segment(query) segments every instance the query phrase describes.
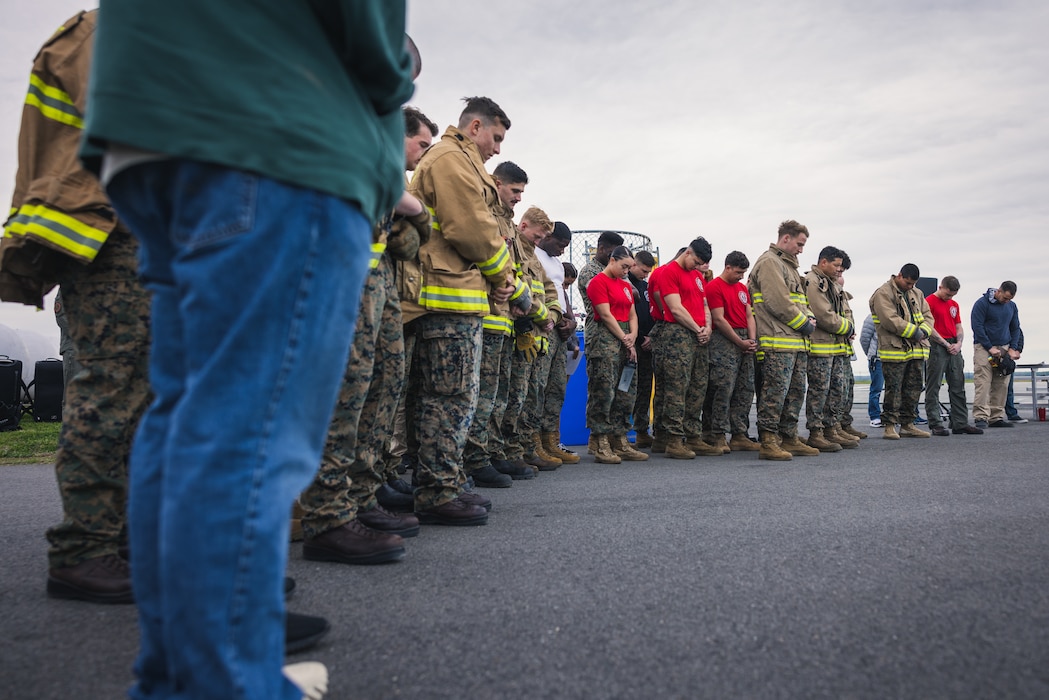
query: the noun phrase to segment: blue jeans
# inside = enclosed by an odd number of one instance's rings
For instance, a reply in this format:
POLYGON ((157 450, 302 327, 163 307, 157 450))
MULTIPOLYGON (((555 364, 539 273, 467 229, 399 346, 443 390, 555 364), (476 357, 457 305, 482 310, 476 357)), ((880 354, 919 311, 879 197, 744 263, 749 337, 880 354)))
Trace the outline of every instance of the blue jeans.
POLYGON ((153 295, 150 376, 155 399, 140 424, 131 455, 128 515, 134 593, 140 616, 140 646, 131 698, 299 699, 302 695, 282 674, 284 643, 282 579, 287 562, 291 504, 316 473, 353 333, 361 287, 368 269, 371 228, 356 207, 333 197, 220 166, 175 160, 141 164, 116 175, 108 191, 120 215, 141 241, 140 274, 153 295))
POLYGON ((1005 410, 1007 420, 1018 419, 1020 418, 1019 413, 1015 406, 1014 402, 1013 375, 1009 374, 1009 379, 1006 399, 1005 410))
POLYGON ((881 415, 881 408, 880 404, 881 394, 884 388, 884 376, 882 370, 882 364, 880 360, 876 358, 869 361, 870 379, 871 379, 869 392, 868 407, 868 415, 871 420, 880 419, 881 415))

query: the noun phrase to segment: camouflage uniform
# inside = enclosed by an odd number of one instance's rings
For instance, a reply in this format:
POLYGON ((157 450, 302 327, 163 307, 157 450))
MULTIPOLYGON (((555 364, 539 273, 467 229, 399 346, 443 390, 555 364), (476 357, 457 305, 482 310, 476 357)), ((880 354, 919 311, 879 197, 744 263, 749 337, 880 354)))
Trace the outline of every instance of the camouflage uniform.
POLYGON ((502 388, 502 397, 507 396, 502 380, 505 364, 508 371, 512 357, 506 347, 514 345, 510 335, 485 331, 483 335, 483 345, 481 353, 479 388, 475 415, 470 427, 463 455, 463 464, 467 474, 483 468, 490 463, 489 447, 491 440, 491 419, 502 388))
POLYGON ((373 244, 373 266, 362 293, 353 342, 329 430, 321 464, 312 484, 300 497, 303 534, 309 539, 352 521, 360 511, 375 507, 375 493, 383 482, 381 451, 391 425, 404 382, 404 342, 400 309, 391 261, 383 253, 384 243, 373 244))
POLYGON ((490 453, 493 459, 505 459, 511 461, 521 459, 530 452, 532 445, 526 443, 527 435, 521 432, 520 420, 525 408, 529 386, 532 380, 532 374, 536 366, 534 362, 524 357, 520 352, 512 351, 511 371, 507 389, 507 399, 502 408, 499 437, 490 453), (496 453, 502 454, 497 458, 496 453))
POLYGON ((664 434, 683 437, 694 437, 702 434, 701 414, 707 388, 709 367, 707 346, 700 346, 695 334, 678 323, 663 323, 654 344, 653 359, 656 385, 663 387, 659 429, 664 434))
MULTIPOLYGON (((628 391, 620 391, 618 387, 622 371, 629 358, 629 354, 625 347, 598 321, 588 318, 585 331, 586 369, 588 377, 588 395, 586 411, 587 428, 594 434, 625 436, 630 428, 630 415, 636 396, 636 371, 628 391)), ((629 332, 629 323, 619 322, 624 332, 629 332)))
MULTIPOLYGON (((712 336, 709 348, 709 376, 705 406, 704 417, 710 416, 710 431, 715 434, 747 435, 749 425, 749 413, 754 400, 754 355, 743 351, 716 330, 712 336)), ((748 329, 735 329, 736 334, 744 340, 748 337, 748 329)))
POLYGON ((567 371, 567 344, 555 330, 551 335, 550 344, 550 365, 542 405, 542 414, 540 420, 540 430, 544 433, 560 432, 560 417, 566 394, 568 378, 567 371))
POLYGON ((63 522, 47 531, 51 568, 70 567, 90 559, 116 553, 126 519, 128 460, 134 432, 151 399, 148 376, 150 296, 137 279, 137 243, 129 232, 119 229, 112 233, 91 265, 70 262, 62 280, 62 292, 69 331, 81 368, 68 385, 56 460, 56 474, 63 507, 63 522))
POLYGON ((59 352, 62 356, 63 366, 63 380, 64 390, 67 391, 69 383, 73 377, 80 371, 80 365, 77 359, 76 347, 69 335, 69 327, 65 309, 62 299, 61 289, 55 296, 54 306, 55 318, 60 331, 60 345, 59 352))
POLYGON ((837 407, 834 417, 842 426, 847 427, 853 425, 852 408, 854 401, 854 394, 855 380, 851 362, 854 355, 852 340, 856 333, 856 322, 849 302, 854 297, 848 291, 842 290, 842 299, 845 316, 853 326, 853 334, 845 338, 842 347, 841 363, 844 382, 844 389, 841 404, 837 407))
POLYGON ((806 401, 806 426, 810 431, 830 428, 837 424, 836 416, 840 413, 844 394, 844 370, 841 357, 846 350, 847 338, 854 330, 852 323, 845 315, 844 301, 841 288, 814 264, 805 277, 806 295, 816 328, 811 337, 807 372, 808 390, 806 401))
POLYGON ((458 314, 427 314, 415 321, 415 352, 412 364, 410 384, 419 386, 421 391, 413 396, 414 414, 411 419, 418 444, 417 487, 415 491, 415 506, 424 508, 438 506, 455 499, 465 484, 465 475, 459 464, 474 416, 478 394, 483 333, 481 317, 458 314))
MULTIPOLYGON (((503 423, 506 415, 511 392, 516 398, 521 396, 520 384, 516 390, 512 387, 513 378, 517 377, 519 382, 522 381, 522 369, 514 367, 515 363, 525 363, 525 360, 516 353, 514 340, 511 336, 504 344, 503 357, 500 363, 500 374, 492 411, 489 419, 487 452, 491 460, 511 460, 520 457, 522 453, 518 453, 514 458, 508 455, 513 452, 504 438, 504 430, 503 423)), ((515 411, 520 411, 520 405, 516 405, 515 411)))

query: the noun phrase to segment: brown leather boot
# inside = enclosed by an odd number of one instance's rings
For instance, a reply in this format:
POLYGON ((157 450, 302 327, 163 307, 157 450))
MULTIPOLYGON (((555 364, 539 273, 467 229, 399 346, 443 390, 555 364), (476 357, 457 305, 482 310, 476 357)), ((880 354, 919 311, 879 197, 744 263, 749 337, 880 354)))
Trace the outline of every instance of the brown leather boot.
POLYGON ((713 442, 710 443, 712 446, 721 450, 723 454, 727 454, 732 451, 730 445, 726 441, 724 434, 718 434, 713 437, 713 442))
POLYGON ((830 428, 825 429, 824 433, 827 440, 839 444, 842 448, 853 449, 859 447, 859 440, 843 432, 835 425, 830 428))
POLYGON ((535 433, 532 438, 535 450, 538 455, 545 460, 556 463, 558 467, 563 463, 561 459, 547 450, 539 433, 535 433))
POLYGON ((649 448, 653 445, 653 438, 647 430, 638 432, 636 433, 635 445, 636 449, 649 448))
POLYGON ((609 436, 604 434, 596 436, 597 445, 594 453, 595 461, 604 464, 618 464, 622 461, 620 457, 614 453, 609 443, 609 436))
POLYGON ((807 445, 796 436, 787 437, 780 435, 780 445, 782 449, 795 456, 814 456, 819 454, 820 450, 807 445))
POLYGON ((728 444, 733 451, 759 451, 760 449, 759 444, 750 439, 746 434, 734 434, 728 444))
POLYGON ((560 448, 560 440, 559 433, 555 432, 551 433, 541 433, 541 439, 545 452, 557 458, 564 464, 573 464, 577 463, 581 460, 578 455, 565 451, 560 448))
POLYGON ((304 536, 301 521, 304 512, 297 499, 293 503, 291 517, 290 541, 295 542, 302 541, 304 536))
POLYGON ((611 435, 609 438, 609 443, 614 453, 619 456, 622 460, 631 461, 645 461, 649 459, 649 455, 637 450, 632 446, 624 435, 611 435))
POLYGON ((672 439, 666 443, 665 456, 674 459, 694 459, 697 455, 684 444, 684 440, 672 439))
POLYGON ((824 429, 817 429, 815 428, 810 431, 807 443, 810 447, 815 448, 820 452, 826 452, 831 453, 842 451, 842 446, 836 442, 832 442, 825 438, 824 429))
POLYGON ((685 442, 686 446, 698 456, 722 456, 723 453, 721 449, 709 444, 705 442, 698 436, 689 436, 685 442))
POLYGON ((778 436, 772 432, 761 432, 760 436, 759 459, 778 461, 789 461, 793 458, 791 454, 780 447, 778 436))
POLYGON ((842 423, 837 426, 840 432, 842 432, 852 437, 859 439, 864 439, 868 437, 868 434, 858 430, 850 424, 849 425, 842 423))

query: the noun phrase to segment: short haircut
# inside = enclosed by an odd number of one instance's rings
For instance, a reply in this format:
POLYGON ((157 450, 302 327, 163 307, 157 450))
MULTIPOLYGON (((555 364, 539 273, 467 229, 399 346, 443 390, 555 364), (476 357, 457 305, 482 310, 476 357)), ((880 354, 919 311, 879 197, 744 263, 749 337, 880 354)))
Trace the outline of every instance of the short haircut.
POLYGON ((522 220, 526 219, 532 223, 538 226, 548 234, 554 229, 554 224, 550 219, 546 212, 536 206, 530 206, 522 216, 522 220))
POLYGON ((614 246, 622 246, 624 242, 623 237, 617 233, 612 231, 605 231, 600 234, 597 243, 599 247, 603 246, 607 247, 614 246))
POLYGON ((712 257, 712 249, 710 244, 704 237, 697 237, 690 242, 689 247, 696 256, 705 263, 709 263, 712 257))
POLYGON ((641 250, 635 253, 634 257, 637 262, 648 267, 654 267, 656 263, 654 256, 648 251, 641 250))
POLYGON ((685 251, 688 247, 683 247, 679 249, 674 257, 676 258, 681 256, 685 251))
POLYGON ((492 174, 494 178, 506 184, 528 184, 528 177, 525 171, 512 161, 505 161, 496 166, 492 174))
POLYGON ((574 264, 566 261, 562 263, 564 271, 565 278, 578 278, 578 271, 574 264))
POLYGON ((909 280, 916 280, 920 278, 920 272, 918 267, 912 263, 907 263, 901 267, 900 276, 909 280))
POLYGON ((777 234, 781 237, 785 235, 790 235, 793 239, 802 234, 809 235, 807 227, 794 220, 788 220, 781 223, 777 234))
POLYGON ((425 126, 430 132, 432 136, 437 136, 438 132, 438 126, 424 115, 421 111, 413 107, 407 106, 403 108, 403 113, 405 121, 405 136, 410 137, 415 135, 425 126))
POLYGON ((843 259, 843 252, 835 246, 826 246, 819 252, 818 260, 835 261, 833 260, 843 259))
POLYGON ((460 117, 458 128, 465 128, 473 118, 478 118, 487 126, 493 125, 497 121, 501 123, 505 129, 511 128, 511 122, 500 106, 488 97, 476 97, 462 97, 466 105, 460 117))
POLYGON ((633 254, 628 247, 620 245, 613 250, 610 255, 610 260, 620 260, 628 258, 633 258, 633 254))
POLYGON ((945 288, 952 292, 958 292, 960 288, 960 281, 954 276, 949 275, 942 278, 940 284, 945 288))
POLYGON ((564 222, 556 221, 552 230, 551 235, 561 241, 570 242, 572 237, 572 233, 568 226, 564 222))
POLYGON ((739 251, 732 251, 725 257, 725 266, 742 269, 749 269, 749 260, 743 252, 739 251))
POLYGON ((843 250, 840 250, 843 270, 849 270, 851 267, 851 259, 847 253, 843 250))
POLYGON ((1007 280, 1002 283, 999 288, 1002 292, 1006 292, 1011 294, 1015 296, 1017 290, 1017 286, 1015 282, 1007 280))

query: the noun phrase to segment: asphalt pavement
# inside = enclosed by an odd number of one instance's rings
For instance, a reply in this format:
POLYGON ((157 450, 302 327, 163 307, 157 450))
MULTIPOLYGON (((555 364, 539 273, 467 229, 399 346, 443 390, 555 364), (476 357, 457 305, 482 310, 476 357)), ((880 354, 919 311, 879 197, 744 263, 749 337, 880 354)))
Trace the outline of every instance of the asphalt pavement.
MULTIPOLYGON (((1048 698, 1049 678, 1049 423, 1030 423, 977 436, 885 441, 875 429, 858 449, 780 463, 760 462, 753 452, 683 461, 655 458, 646 462, 599 466, 589 458, 503 490, 484 491, 496 502, 487 527, 465 528, 425 526, 400 564, 366 567, 306 562, 293 544, 288 568, 299 584, 289 609, 328 617, 334 630, 318 647, 291 659, 322 661, 329 667, 332 700, 378 698, 1048 698)), ((61 516, 51 465, 0 466, 0 698, 12 700, 91 700, 125 697, 138 641, 135 609, 47 599, 45 529, 61 516)))

